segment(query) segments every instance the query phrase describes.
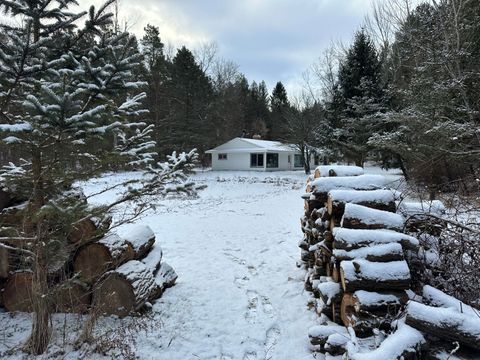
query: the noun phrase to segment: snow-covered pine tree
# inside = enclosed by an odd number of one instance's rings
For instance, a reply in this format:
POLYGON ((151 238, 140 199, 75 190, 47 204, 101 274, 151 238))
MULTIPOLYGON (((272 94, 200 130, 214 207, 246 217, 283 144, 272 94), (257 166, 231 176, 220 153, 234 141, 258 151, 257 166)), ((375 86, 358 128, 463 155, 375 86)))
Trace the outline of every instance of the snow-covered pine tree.
MULTIPOLYGON (((167 164, 153 165, 155 144, 149 139, 152 129, 137 119, 145 114, 140 104, 145 95, 141 91, 142 85, 135 75, 141 59, 136 47, 136 39, 127 33, 117 33, 111 28, 112 14, 107 11, 114 1, 109 0, 98 9, 91 7, 88 12, 77 12, 78 0, 0 0, 0 9, 11 21, 1 26, 2 40, 0 44, 0 134, 3 145, 11 149, 17 159, 0 170, 0 187, 24 201, 24 206, 18 207, 14 221, 0 223, 0 246, 18 254, 23 264, 33 271, 32 302, 34 313, 31 337, 25 349, 34 354, 41 354, 47 348, 51 332, 51 306, 55 299, 55 289, 51 283, 52 272, 62 267, 73 247, 67 239, 82 222, 88 219, 105 217, 108 212, 127 202, 133 203, 130 217, 119 221, 130 221, 148 208, 144 198, 149 195, 164 195, 177 191, 190 193, 196 190, 194 185, 186 180, 196 156, 195 152, 171 156, 167 164), (112 203, 99 207, 88 206, 85 198, 71 188, 76 181, 87 179, 111 167, 113 161, 120 167, 147 165, 150 176, 111 186, 126 189, 112 203), (87 18, 83 26, 78 26, 83 18, 87 18)), ((71 278, 65 278, 61 286, 67 286, 71 278)))
POLYGON ((338 77, 339 94, 337 107, 339 107, 341 116, 340 127, 335 130, 335 137, 347 158, 353 159, 358 166, 362 166, 370 149, 367 142, 371 134, 381 129, 382 125, 382 117, 378 115, 385 111, 386 96, 384 90, 384 86, 381 82, 381 65, 373 43, 364 29, 355 34, 354 43, 348 52, 345 59, 340 66, 338 77))

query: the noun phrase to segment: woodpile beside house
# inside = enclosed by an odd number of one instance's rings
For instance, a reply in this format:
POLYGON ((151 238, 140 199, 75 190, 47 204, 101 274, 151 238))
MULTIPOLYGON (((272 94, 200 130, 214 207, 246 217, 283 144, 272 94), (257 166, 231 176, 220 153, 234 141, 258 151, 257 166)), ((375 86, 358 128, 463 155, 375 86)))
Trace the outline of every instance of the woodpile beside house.
MULTIPOLYGON (((120 234, 109 232, 110 220, 104 221, 89 219, 79 223, 68 236, 65 253, 60 256, 61 260, 49 270, 50 304, 53 312, 63 312, 84 313, 93 308, 96 313, 117 315, 122 317, 139 311, 160 297, 165 289, 174 285, 177 278, 175 271, 166 263, 162 261, 162 250, 152 230, 147 226, 137 225, 120 234)), ((8 311, 32 312, 32 287, 34 274, 27 264, 22 264, 15 255, 15 251, 9 250, 9 243, 1 240, 0 255, 0 305, 8 311)), ((0 225, 11 223, 15 209, 20 205, 9 201, 11 198, 0 192, 0 225)))
MULTIPOLYGON (((411 288, 412 283, 409 260, 418 254, 420 245, 416 238, 405 233, 423 227, 422 214, 444 208, 442 203, 436 201, 428 210, 416 203, 396 203, 398 194, 392 187, 388 178, 380 175, 364 175, 361 168, 342 166, 321 166, 307 181, 306 193, 302 196, 305 202, 305 214, 301 219, 301 226, 304 236, 300 243, 302 261, 306 271, 305 288, 313 293, 311 305, 320 317, 319 324, 309 329, 309 338, 314 350, 346 359, 376 359, 380 360, 409 359, 424 359, 433 348, 445 350, 454 342, 471 352, 480 354, 480 312, 432 287, 425 286, 422 294, 418 294, 419 290, 411 288), (362 348, 359 343, 370 343, 370 347, 362 348), (406 224, 406 218, 413 219, 406 224)), ((442 223, 439 216, 438 226, 430 230, 440 232, 442 223)))

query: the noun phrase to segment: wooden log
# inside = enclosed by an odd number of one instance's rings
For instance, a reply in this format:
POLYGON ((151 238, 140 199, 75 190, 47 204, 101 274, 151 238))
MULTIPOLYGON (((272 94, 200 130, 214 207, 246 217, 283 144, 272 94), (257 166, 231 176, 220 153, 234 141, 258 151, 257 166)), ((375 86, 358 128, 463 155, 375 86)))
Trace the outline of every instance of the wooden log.
POLYGON ((90 289, 87 284, 74 280, 72 281, 68 281, 61 285, 55 290, 54 301, 54 308, 56 312, 65 313, 86 313, 90 307, 92 295, 90 289))
POLYGON ((422 346, 426 343, 424 336, 417 330, 407 325, 401 324, 399 328, 394 333, 390 335, 381 343, 379 347, 371 351, 359 353, 349 354, 349 359, 352 360, 400 360, 418 360, 423 359, 421 355, 422 346))
POLYGON ((155 286, 152 290, 148 297, 148 301, 151 302, 159 298, 163 293, 167 289, 175 285, 178 276, 174 269, 168 264, 164 262, 161 265, 159 270, 155 277, 155 286))
POLYGON ((377 263, 361 259, 350 261, 342 261, 340 267, 340 274, 342 286, 345 292, 351 293, 357 290, 407 290, 410 286, 410 273, 408 265, 405 261, 396 261, 385 263, 377 263))
POLYGON ((89 218, 82 221, 73 227, 68 237, 70 243, 79 245, 103 236, 108 230, 111 224, 111 217, 108 217, 104 219, 94 218, 89 218))
POLYGON ((397 232, 384 230, 371 230, 357 229, 335 228, 333 232, 334 239, 333 246, 334 249, 339 249, 349 251, 364 247, 392 243, 401 243, 402 248, 415 251, 418 250, 419 245, 419 241, 414 237, 397 232))
POLYGON ((3 291, 3 303, 6 310, 11 312, 15 311, 24 312, 33 312, 32 302, 33 271, 19 271, 13 273, 10 275, 3 291))
POLYGON ((308 333, 309 338, 312 345, 321 346, 323 347, 326 343, 330 335, 335 334, 340 334, 348 337, 348 332, 346 328, 342 326, 336 325, 318 325, 309 328, 308 333))
POLYGON ((349 203, 345 205, 345 210, 341 222, 341 226, 345 228, 356 229, 387 229, 399 231, 403 230, 404 224, 404 218, 400 215, 386 211, 378 210, 355 204, 349 203))
POLYGON ((149 253, 153 246, 155 242, 155 235, 149 226, 138 225, 137 226, 129 227, 123 232, 121 234, 122 238, 127 241, 131 244, 135 254, 133 259, 139 260, 145 257, 149 253))
POLYGON ((330 334, 325 344, 324 348, 326 352, 333 356, 341 356, 347 352, 347 344, 351 339, 349 334, 340 333, 330 334))
POLYGON ((462 313, 468 316, 476 317, 480 317, 480 310, 472 307, 449 295, 429 285, 425 285, 423 289, 422 299, 425 304, 433 306, 447 308, 451 308, 456 310, 460 313, 462 313))
POLYGON ((106 271, 115 268, 128 261, 134 259, 135 255, 135 252, 130 242, 121 238, 116 234, 109 234, 97 242, 86 245, 79 250, 75 256, 73 261, 75 273, 79 273, 82 280, 88 283, 92 283, 106 271))
POLYGON ((342 301, 343 291, 339 282, 335 282, 330 277, 331 281, 321 282, 317 285, 317 287, 320 297, 327 306, 329 306, 333 303, 339 303, 342 301))
POLYGON ((374 190, 370 191, 354 190, 333 190, 329 192, 326 207, 329 214, 338 218, 342 217, 347 203, 352 203, 383 211, 394 212, 396 211, 395 197, 393 192, 389 190, 374 190))
POLYGON ((140 310, 149 300, 150 295, 156 290, 155 278, 151 270, 147 268, 145 264, 137 260, 131 260, 115 270, 109 271, 100 278, 93 288, 93 305, 97 311, 103 314, 116 315, 120 317, 124 317, 132 313, 140 310))
POLYGON ((404 291, 393 291, 371 292, 363 290, 358 290, 341 300, 345 302, 345 306, 352 306, 356 313, 367 313, 372 312, 396 315, 407 303, 409 299, 408 294, 404 291))
POLYGON ((9 252, 7 249, 0 247, 0 278, 7 278, 9 274, 10 268, 10 257, 9 252))
POLYGON ((314 178, 316 179, 322 177, 335 177, 337 176, 342 177, 355 176, 359 176, 364 174, 364 170, 362 167, 345 165, 321 165, 316 168, 314 172, 314 178))
POLYGON ((333 190, 345 189, 356 190, 376 190, 384 188, 390 185, 392 181, 381 175, 359 175, 361 176, 349 177, 320 177, 311 182, 312 194, 316 199, 323 202, 327 202, 328 198, 328 193, 333 190))
POLYGON ((333 249, 333 255, 338 261, 360 259, 365 259, 369 261, 376 262, 382 262, 399 261, 404 260, 404 253, 401 244, 395 242, 391 243, 377 245, 373 245, 369 247, 365 247, 348 251, 340 249, 333 249))
POLYGON ((461 344, 465 345, 480 351, 480 318, 470 316, 460 313, 454 309, 448 308, 439 308, 426 305, 412 301, 410 301, 407 306, 406 315, 406 324, 421 331, 445 340, 453 341, 457 341, 461 344))

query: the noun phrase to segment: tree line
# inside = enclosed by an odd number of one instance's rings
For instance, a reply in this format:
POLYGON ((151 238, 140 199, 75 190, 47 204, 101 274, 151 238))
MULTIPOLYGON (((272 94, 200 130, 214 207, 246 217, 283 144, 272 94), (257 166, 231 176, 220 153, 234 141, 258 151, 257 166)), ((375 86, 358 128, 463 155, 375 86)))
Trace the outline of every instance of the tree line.
POLYGON ((385 167, 399 166, 407 178, 425 184, 433 195, 454 185, 466 191, 478 188, 474 180, 478 179, 480 146, 480 2, 471 0, 445 0, 421 3, 414 7, 411 0, 395 0, 387 2, 377 2, 362 28, 356 32, 351 46, 334 45, 325 52, 322 58, 305 73, 305 97, 310 100, 302 112, 308 112, 317 107, 313 122, 307 130, 315 134, 313 140, 304 136, 312 147, 316 148, 332 160, 344 159, 362 166, 367 159, 380 160, 385 167))

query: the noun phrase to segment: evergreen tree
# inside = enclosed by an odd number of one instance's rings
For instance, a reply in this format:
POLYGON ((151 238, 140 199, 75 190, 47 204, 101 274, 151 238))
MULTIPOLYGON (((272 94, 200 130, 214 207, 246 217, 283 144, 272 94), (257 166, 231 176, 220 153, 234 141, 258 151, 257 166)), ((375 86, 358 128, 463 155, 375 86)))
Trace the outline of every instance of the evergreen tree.
POLYGON ((213 92, 212 84, 207 76, 196 62, 192 52, 183 46, 177 53, 171 65, 170 76, 168 83, 169 113, 162 123, 162 128, 165 129, 165 135, 162 139, 163 144, 167 146, 173 146, 183 148, 197 148, 201 151, 206 150, 211 144, 212 133, 214 133, 213 124, 210 114, 213 92))
MULTIPOLYGON (((48 345, 51 332, 51 310, 55 300, 56 286, 68 287, 77 276, 65 270, 66 280, 55 286, 50 281, 50 271, 58 264, 66 264, 72 247, 68 240, 69 235, 86 220, 93 218, 104 218, 110 210, 131 200, 133 213, 138 215, 148 207, 141 199, 146 195, 160 195, 171 191, 164 186, 167 180, 184 182, 183 170, 191 169, 189 162, 196 157, 194 153, 172 157, 170 164, 157 167, 152 165, 154 144, 149 138, 152 129, 139 120, 145 113, 141 105, 144 95, 137 90, 142 86, 135 74, 141 60, 136 48, 136 40, 128 34, 111 32, 112 16, 106 9, 114 0, 107 1, 97 12, 93 6, 88 12, 73 13, 77 4, 76 0, 24 0, 14 1, 0 0, 0 9, 19 26, 1 26, 6 40, 0 43, 0 134, 3 145, 22 155, 16 161, 0 169, 0 187, 26 201, 16 214, 18 221, 0 224, 0 247, 17 253, 33 273, 32 289, 33 321, 31 337, 26 347, 33 354, 42 354, 48 345), (124 166, 149 166, 150 180, 139 180, 137 191, 131 188, 135 181, 123 184, 127 190, 107 206, 91 206, 71 188, 74 182, 88 179, 107 169, 112 160, 124 166), (84 28, 78 28, 79 20, 88 15, 84 28), (95 146, 96 142, 105 143, 105 139, 112 139, 108 146, 95 146)), ((187 192, 194 188, 188 183, 182 187, 187 192)))
POLYGON ((285 87, 281 82, 278 82, 272 92, 270 99, 270 107, 271 111, 270 120, 267 125, 269 129, 269 137, 273 140, 281 140, 285 139, 285 128, 286 124, 285 117, 290 105, 285 87))
POLYGON ((336 100, 340 102, 335 106, 341 110, 341 122, 340 127, 336 132, 336 138, 348 158, 353 159, 357 165, 362 166, 369 150, 367 143, 368 139, 373 132, 381 131, 383 124, 380 114, 386 110, 386 96, 384 90, 384 86, 381 82, 381 66, 373 43, 365 31, 361 30, 355 36, 354 44, 350 48, 344 61, 341 65, 338 76, 339 96, 336 100))

